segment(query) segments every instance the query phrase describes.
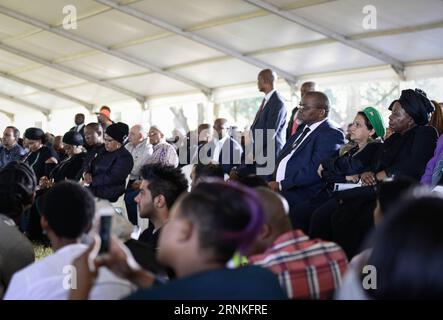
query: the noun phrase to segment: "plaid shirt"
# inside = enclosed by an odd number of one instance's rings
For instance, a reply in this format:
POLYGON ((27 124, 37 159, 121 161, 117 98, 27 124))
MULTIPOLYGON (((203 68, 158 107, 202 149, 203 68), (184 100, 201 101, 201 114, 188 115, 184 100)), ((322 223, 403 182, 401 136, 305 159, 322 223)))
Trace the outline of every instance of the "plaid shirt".
POLYGON ((270 248, 262 254, 253 256, 248 259, 251 264, 259 265, 268 269, 277 274, 280 284, 290 298, 295 299, 332 299, 335 290, 341 285, 342 277, 347 267, 347 259, 345 254, 341 248, 335 243, 323 241, 319 239, 311 240, 300 230, 295 230, 286 233, 278 237, 270 248))

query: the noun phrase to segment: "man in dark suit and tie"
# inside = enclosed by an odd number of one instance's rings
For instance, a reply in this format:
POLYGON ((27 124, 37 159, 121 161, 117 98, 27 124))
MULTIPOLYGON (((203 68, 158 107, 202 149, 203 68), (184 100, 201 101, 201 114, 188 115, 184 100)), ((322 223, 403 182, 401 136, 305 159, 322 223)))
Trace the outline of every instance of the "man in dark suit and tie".
MULTIPOLYGON (((287 128, 286 137, 287 141, 293 135, 297 132, 302 123, 301 117, 301 113, 299 111, 299 106, 296 106, 292 111, 289 120, 287 128)), ((300 98, 304 98, 302 97, 308 92, 312 91, 316 91, 316 83, 311 81, 308 81, 303 83, 300 89, 300 98)))
POLYGON ((287 141, 281 153, 277 159, 274 174, 274 180, 268 183, 271 189, 277 191, 281 191, 282 195, 286 198, 290 205, 294 205, 311 198, 322 188, 324 184, 318 175, 317 170, 322 160, 330 158, 338 155, 339 147, 345 142, 343 132, 338 129, 328 120, 329 106, 329 102, 328 98, 324 93, 315 91, 306 93, 302 99, 300 107, 301 117, 304 124, 303 130, 300 130, 287 141))
POLYGON ((258 76, 258 89, 265 94, 265 96, 257 113, 251 128, 252 136, 254 140, 253 144, 255 160, 259 160, 262 157, 277 156, 280 152, 286 140, 286 117, 287 113, 283 97, 275 90, 275 83, 277 79, 277 75, 271 69, 265 69, 260 72, 258 76), (269 150, 270 154, 268 154, 267 134, 271 134, 271 130, 275 130, 272 137, 275 142, 275 150, 269 150), (263 130, 262 139, 257 133, 259 129, 263 130))
POLYGON ((80 133, 84 139, 85 120, 85 115, 81 113, 79 113, 75 115, 75 120, 74 118, 75 124, 75 126, 70 129, 70 131, 74 131, 80 133))

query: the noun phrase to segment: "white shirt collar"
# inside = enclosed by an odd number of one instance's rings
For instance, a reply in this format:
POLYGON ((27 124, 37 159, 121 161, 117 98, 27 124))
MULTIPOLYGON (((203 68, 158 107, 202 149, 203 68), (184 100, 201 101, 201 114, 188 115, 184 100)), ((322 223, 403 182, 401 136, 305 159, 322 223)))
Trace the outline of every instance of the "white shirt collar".
POLYGON ((326 118, 318 122, 314 123, 309 126, 307 127, 309 127, 311 132, 315 130, 318 127, 329 118, 326 118))
POLYGON ((266 94, 264 98, 266 102, 268 102, 273 93, 277 90, 275 89, 274 89, 271 91, 267 94, 266 94))

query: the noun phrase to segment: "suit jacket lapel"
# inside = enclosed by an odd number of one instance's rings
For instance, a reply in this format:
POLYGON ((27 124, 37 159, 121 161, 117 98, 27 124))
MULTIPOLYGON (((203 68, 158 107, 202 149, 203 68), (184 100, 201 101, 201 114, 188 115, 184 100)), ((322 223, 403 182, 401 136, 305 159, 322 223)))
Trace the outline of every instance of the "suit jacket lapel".
POLYGON ((319 134, 322 127, 325 126, 328 121, 329 120, 326 120, 320 125, 311 133, 310 133, 305 139, 299 146, 294 153, 295 154, 299 152, 301 150, 315 137, 319 134))

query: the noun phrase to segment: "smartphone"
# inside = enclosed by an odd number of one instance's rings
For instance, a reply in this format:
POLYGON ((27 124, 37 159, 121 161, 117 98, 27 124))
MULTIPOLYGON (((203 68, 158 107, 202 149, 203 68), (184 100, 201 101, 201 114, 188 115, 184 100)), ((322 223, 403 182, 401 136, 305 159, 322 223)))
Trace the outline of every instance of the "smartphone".
POLYGON ((102 254, 108 252, 109 248, 110 239, 112 228, 112 223, 113 217, 115 213, 115 210, 110 202, 106 200, 100 199, 96 199, 96 213, 98 228, 96 229, 101 240, 100 248, 98 254, 102 254))
POLYGON ((100 217, 100 224, 99 235, 101 239, 101 243, 99 251, 99 254, 107 253, 109 250, 110 239, 112 226, 112 215, 104 215, 100 217))

